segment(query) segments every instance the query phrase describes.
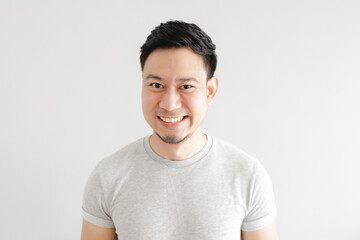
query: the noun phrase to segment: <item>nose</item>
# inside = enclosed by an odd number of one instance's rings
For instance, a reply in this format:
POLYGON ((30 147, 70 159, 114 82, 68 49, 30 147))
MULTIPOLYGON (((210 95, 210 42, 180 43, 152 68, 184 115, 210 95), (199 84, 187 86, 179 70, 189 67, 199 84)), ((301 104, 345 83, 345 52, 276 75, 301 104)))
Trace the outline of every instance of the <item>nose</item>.
POLYGON ((168 90, 164 92, 160 101, 159 107, 164 109, 168 111, 172 111, 177 109, 181 107, 181 98, 178 92, 174 89, 168 89, 168 90))

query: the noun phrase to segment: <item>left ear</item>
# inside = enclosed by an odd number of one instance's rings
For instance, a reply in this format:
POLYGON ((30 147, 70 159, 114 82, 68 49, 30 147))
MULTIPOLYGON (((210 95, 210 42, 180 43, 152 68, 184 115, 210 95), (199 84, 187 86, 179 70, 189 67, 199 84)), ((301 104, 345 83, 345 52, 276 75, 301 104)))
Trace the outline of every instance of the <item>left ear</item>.
POLYGON ((216 76, 212 76, 207 82, 207 98, 208 104, 209 106, 212 102, 217 92, 218 88, 218 78, 216 76))

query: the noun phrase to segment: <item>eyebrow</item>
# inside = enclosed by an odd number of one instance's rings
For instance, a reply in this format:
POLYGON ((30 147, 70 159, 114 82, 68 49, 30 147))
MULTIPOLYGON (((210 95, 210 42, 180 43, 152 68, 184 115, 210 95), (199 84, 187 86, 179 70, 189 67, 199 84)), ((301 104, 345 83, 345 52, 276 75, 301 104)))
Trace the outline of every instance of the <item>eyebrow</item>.
MULTIPOLYGON (((180 78, 175 81, 180 82, 192 81, 198 83, 200 82, 195 78, 191 77, 186 78, 188 77, 184 78, 180 78)), ((164 80, 160 77, 156 75, 150 74, 148 75, 147 75, 145 79, 147 80, 152 79, 156 79, 162 81, 164 80)))
POLYGON ((147 80, 152 78, 155 79, 162 81, 163 79, 160 77, 152 74, 148 74, 150 75, 147 75, 145 79, 147 80))

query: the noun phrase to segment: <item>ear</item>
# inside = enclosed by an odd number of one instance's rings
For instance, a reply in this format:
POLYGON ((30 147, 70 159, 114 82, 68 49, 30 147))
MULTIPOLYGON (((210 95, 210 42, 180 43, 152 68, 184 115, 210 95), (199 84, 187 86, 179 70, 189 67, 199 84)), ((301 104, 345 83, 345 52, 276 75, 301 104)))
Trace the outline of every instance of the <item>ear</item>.
POLYGON ((214 76, 208 80, 207 83, 207 98, 208 104, 209 106, 212 102, 217 92, 218 88, 218 78, 215 76, 214 76))

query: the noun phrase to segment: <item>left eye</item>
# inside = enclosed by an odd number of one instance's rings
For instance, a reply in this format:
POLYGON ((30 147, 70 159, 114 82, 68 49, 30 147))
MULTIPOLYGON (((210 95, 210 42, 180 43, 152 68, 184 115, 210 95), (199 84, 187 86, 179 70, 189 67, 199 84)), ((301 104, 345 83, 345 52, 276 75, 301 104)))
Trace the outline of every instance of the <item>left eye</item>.
POLYGON ((194 86, 188 85, 184 85, 180 88, 185 89, 189 89, 193 87, 194 86))

